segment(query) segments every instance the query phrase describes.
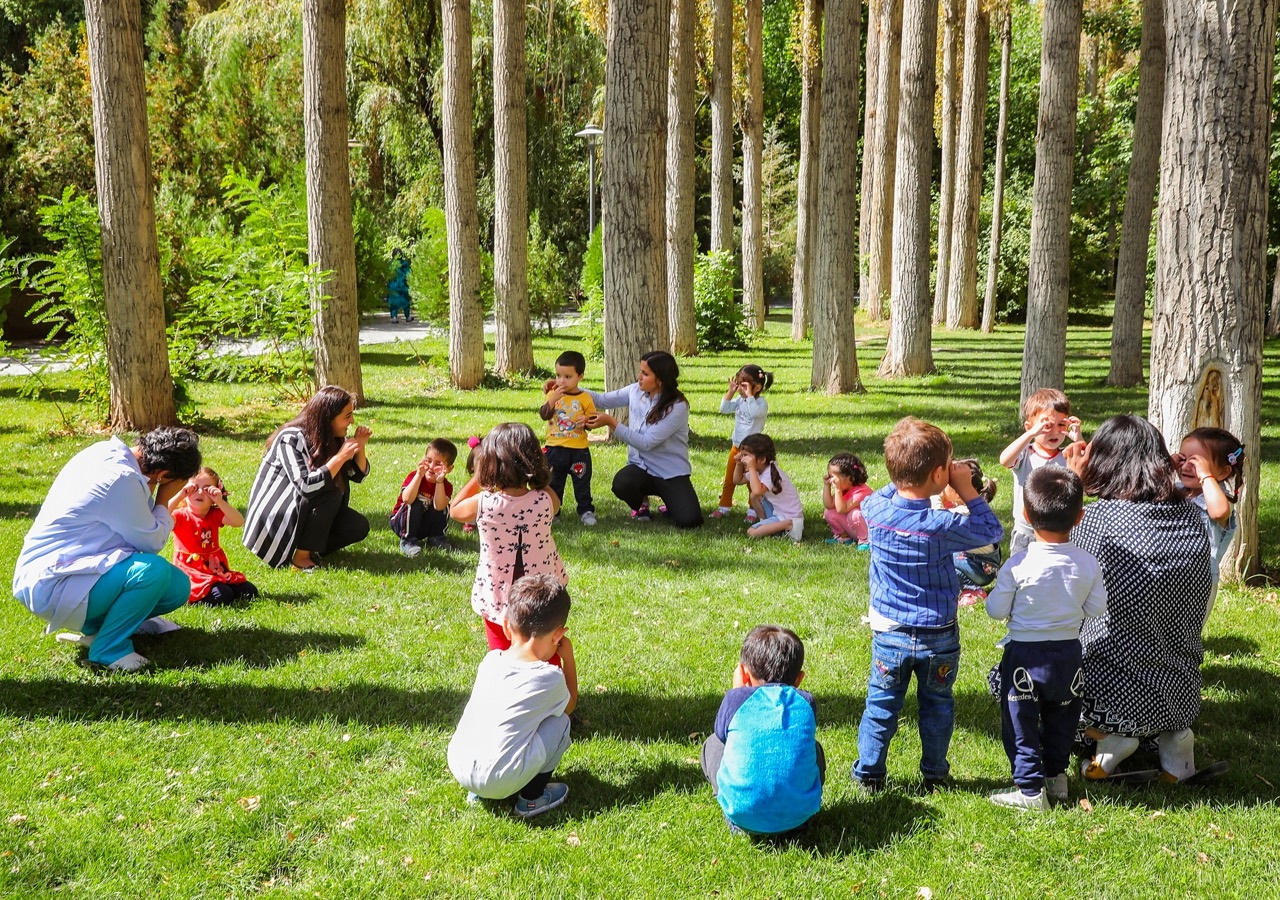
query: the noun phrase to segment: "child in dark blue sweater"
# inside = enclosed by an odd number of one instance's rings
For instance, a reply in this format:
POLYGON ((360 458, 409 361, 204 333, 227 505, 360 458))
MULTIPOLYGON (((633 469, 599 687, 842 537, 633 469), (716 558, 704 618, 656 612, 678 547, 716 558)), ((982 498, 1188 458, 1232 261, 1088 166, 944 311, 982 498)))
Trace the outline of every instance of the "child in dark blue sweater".
POLYGON ((713 735, 708 737, 702 749, 702 768, 731 827, 754 834, 771 835, 791 831, 807 823, 820 808, 825 769, 824 751, 816 739, 816 719, 812 694, 797 689, 803 678, 804 645, 793 631, 774 625, 760 625, 747 634, 734 675, 732 689, 726 694, 716 718, 713 735))

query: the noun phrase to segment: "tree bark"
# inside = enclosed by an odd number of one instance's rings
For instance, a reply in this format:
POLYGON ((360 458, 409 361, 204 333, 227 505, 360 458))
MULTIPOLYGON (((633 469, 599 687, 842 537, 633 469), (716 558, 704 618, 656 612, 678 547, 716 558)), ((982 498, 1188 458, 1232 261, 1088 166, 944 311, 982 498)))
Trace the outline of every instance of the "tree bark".
POLYGON ((800 29, 801 79, 802 83, 797 190, 797 228, 795 258, 793 266, 792 319, 791 337, 793 341, 802 341, 807 336, 812 318, 811 301, 813 260, 816 244, 819 130, 821 103, 822 62, 820 49, 823 9, 823 0, 804 0, 800 29))
POLYGON ((1012 45, 1012 6, 1006 2, 1002 11, 1000 36, 1001 48, 1001 67, 999 97, 999 114, 995 150, 991 228, 989 241, 986 288, 981 328, 984 333, 993 332, 996 307, 996 294, 1000 265, 1000 251, 1002 232, 1006 150, 1008 127, 1012 45))
POLYGON ((747 71, 747 89, 742 107, 741 124, 743 147, 742 178, 743 182, 742 225, 743 306, 747 324, 753 331, 763 331, 765 322, 765 301, 763 287, 763 229, 762 202, 763 111, 762 0, 744 0, 747 71))
POLYGON ((1232 556, 1223 563, 1223 578, 1251 576, 1261 570, 1258 511, 1261 444, 1262 338, 1266 267, 1266 222, 1272 80, 1277 21, 1277 0, 1222 5, 1190 0, 1166 0, 1167 57, 1151 368, 1148 416, 1175 449, 1188 431, 1200 426, 1218 426, 1233 432, 1244 444, 1245 487, 1237 506, 1239 525, 1232 556))
POLYGON ((977 259, 982 190, 984 140, 990 57, 990 38, 989 15, 980 0, 971 0, 966 15, 965 32, 962 115, 956 153, 956 192, 953 216, 951 253, 946 318, 948 328, 976 329, 980 324, 977 294, 977 259))
POLYGON ((494 279, 496 328, 495 367, 499 374, 530 373, 534 365, 528 287, 528 203, 526 117, 526 23, 525 0, 495 0, 493 11, 494 169, 495 190, 494 231, 494 279))
MULTIPOLYGON (((947 319, 947 296, 953 232, 953 209, 958 173, 956 163, 956 142, 960 116, 957 93, 957 56, 960 20, 959 5, 964 0, 942 0, 943 18, 941 93, 941 164, 939 198, 937 271, 934 295, 933 322, 938 325, 947 319)), ((971 0, 969 7, 980 7, 982 0, 971 0)), ((966 61, 969 53, 967 41, 965 47, 966 61)))
POLYGON ((666 82, 669 44, 669 0, 611 0, 607 42, 603 194, 603 248, 605 259, 605 389, 618 389, 632 381, 636 362, 643 353, 668 345, 659 330, 658 309, 666 290, 665 215, 666 82))
POLYGON ((935 82, 937 27, 937 0, 906 0, 903 13, 901 99, 893 224, 892 271, 892 310, 888 346, 879 371, 883 377, 919 376, 934 371, 931 350, 932 295, 929 289, 930 219, 933 145, 933 102, 935 82))
POLYGON ((1142 8, 1142 33, 1139 68, 1139 83, 1133 134, 1133 143, 1121 230, 1119 257, 1117 267, 1110 366, 1107 384, 1126 387, 1141 384, 1143 376, 1142 338, 1147 289, 1147 266, 1155 195, 1159 174, 1160 138, 1162 127, 1166 55, 1163 0, 1144 0, 1142 8))
POLYGON ((106 354, 109 380, 109 412, 111 429, 144 431, 176 422, 174 387, 169 366, 149 148, 140 6, 120 0, 86 0, 85 9, 90 65, 96 180, 101 231, 102 271, 107 334, 106 354))
POLYGON ((355 396, 357 405, 364 401, 359 342, 359 316, 350 179, 349 119, 346 90, 346 21, 344 0, 303 0, 303 72, 309 260, 320 270, 331 272, 326 281, 315 286, 312 295, 317 380, 321 386, 339 385, 355 396))
POLYGON ((868 217, 869 241, 867 292, 861 299, 872 321, 883 319, 885 302, 890 288, 892 270, 894 199, 896 177, 903 11, 903 0, 882 0, 880 29, 881 41, 879 56, 875 132, 872 144, 875 169, 872 180, 868 217))
POLYGON ((1274 273, 1270 308, 1266 323, 1266 337, 1274 337, 1280 334, 1280 254, 1278 254, 1274 273))
POLYGON ((1065 387, 1065 354, 1070 275, 1071 195, 1077 119, 1082 0, 1055 0, 1044 5, 1041 75, 1030 242, 1027 314, 1020 402, 1037 389, 1065 387))
POLYGON ((733 120, 733 64, 733 0, 713 0, 712 48, 713 66, 711 98, 711 248, 713 252, 733 250, 733 157, 734 153, 733 120))
POLYGON ((473 130, 472 34, 470 0, 442 0, 443 38, 443 125, 445 141, 443 163, 450 303, 449 348, 450 373, 455 387, 473 390, 482 383, 484 372, 483 310, 479 294, 480 272, 477 199, 473 130))
POLYGON ((670 58, 667 99, 669 124, 666 151, 666 216, 667 300, 671 339, 670 350, 675 356, 692 356, 698 352, 693 290, 694 255, 696 250, 695 223, 695 114, 696 110, 694 41, 696 9, 695 0, 671 0, 671 21, 670 58))
POLYGON ((878 130, 878 96, 880 76, 880 51, 883 46, 881 31, 881 11, 884 0, 868 0, 865 66, 863 145, 859 199, 859 296, 864 302, 871 296, 870 261, 873 236, 871 229, 871 202, 875 173, 878 167, 878 160, 874 152, 874 140, 878 130))
POLYGON ((856 146, 859 120, 858 99, 860 0, 827 0, 823 52, 822 112, 819 145, 818 221, 813 280, 813 322, 814 340, 811 383, 814 389, 832 394, 863 391, 857 364, 854 325, 858 262, 851 251, 857 239, 856 206, 858 171, 856 156, 849 149, 856 146))

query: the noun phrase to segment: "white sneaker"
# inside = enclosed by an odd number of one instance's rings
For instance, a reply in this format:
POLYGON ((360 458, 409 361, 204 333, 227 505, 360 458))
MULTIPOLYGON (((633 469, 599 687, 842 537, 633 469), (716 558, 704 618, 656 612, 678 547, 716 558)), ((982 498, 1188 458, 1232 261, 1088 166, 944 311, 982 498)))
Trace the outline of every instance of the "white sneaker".
POLYGON ((990 801, 997 805, 1013 808, 1042 811, 1047 811, 1049 807, 1047 794, 1044 789, 1033 795, 1027 795, 1015 786, 1011 791, 995 793, 990 796, 990 801))
POLYGON ((585 526, 592 527, 598 524, 595 514, 591 511, 588 511, 581 514, 580 519, 581 523, 585 526))
POLYGON ((108 672, 130 673, 142 671, 152 666, 151 660, 135 652, 134 651, 106 666, 108 672))
POLYGON ((1050 799, 1061 802, 1065 802, 1068 798, 1068 783, 1067 774, 1064 772, 1056 776, 1045 779, 1045 789, 1050 799))
POLYGON ((56 635, 56 640, 64 643, 73 644, 86 649, 90 648, 96 639, 96 634, 90 635, 74 633, 75 632, 61 632, 56 635))

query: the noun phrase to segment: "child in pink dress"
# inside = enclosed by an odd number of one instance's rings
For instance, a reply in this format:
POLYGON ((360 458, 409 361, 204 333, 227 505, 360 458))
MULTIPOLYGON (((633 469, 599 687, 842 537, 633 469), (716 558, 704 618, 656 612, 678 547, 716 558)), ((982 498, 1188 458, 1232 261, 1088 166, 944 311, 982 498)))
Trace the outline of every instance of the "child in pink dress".
POLYGON ((206 465, 173 497, 168 506, 174 521, 174 564, 190 577, 191 587, 188 603, 224 603, 257 596, 258 590, 242 573, 230 570, 227 556, 219 543, 220 526, 243 527, 244 516, 226 501, 227 492, 218 474, 206 465))
POLYGON ((472 608, 483 617, 489 649, 506 650, 512 645, 503 628, 508 594, 513 583, 525 574, 550 574, 566 585, 567 576, 550 530, 560 499, 548 488, 550 472, 536 434, 525 424, 506 423, 496 426, 474 450, 476 491, 464 487, 449 509, 455 521, 475 523, 479 538, 479 559, 472 594, 472 608))
POLYGON ((863 500, 872 494, 872 490, 867 483, 868 475, 866 468, 857 455, 842 451, 829 460, 827 476, 823 479, 823 494, 824 518, 832 531, 832 537, 826 540, 827 544, 854 545, 860 550, 869 550, 868 530, 860 508, 863 500))

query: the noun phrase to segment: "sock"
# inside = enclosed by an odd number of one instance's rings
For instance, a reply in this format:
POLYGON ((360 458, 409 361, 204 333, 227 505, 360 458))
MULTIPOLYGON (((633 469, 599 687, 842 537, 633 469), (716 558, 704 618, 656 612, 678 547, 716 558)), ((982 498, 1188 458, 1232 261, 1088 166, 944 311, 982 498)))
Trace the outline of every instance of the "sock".
POLYGON ((1190 728, 1176 731, 1161 732, 1157 738, 1161 768, 1180 782, 1195 773, 1194 754, 1194 734, 1190 728))
POLYGON ((1140 742, 1137 738, 1115 735, 1107 735, 1098 741, 1093 762, 1089 768, 1093 770, 1095 766, 1108 776, 1114 773, 1120 764, 1137 750, 1140 742))

